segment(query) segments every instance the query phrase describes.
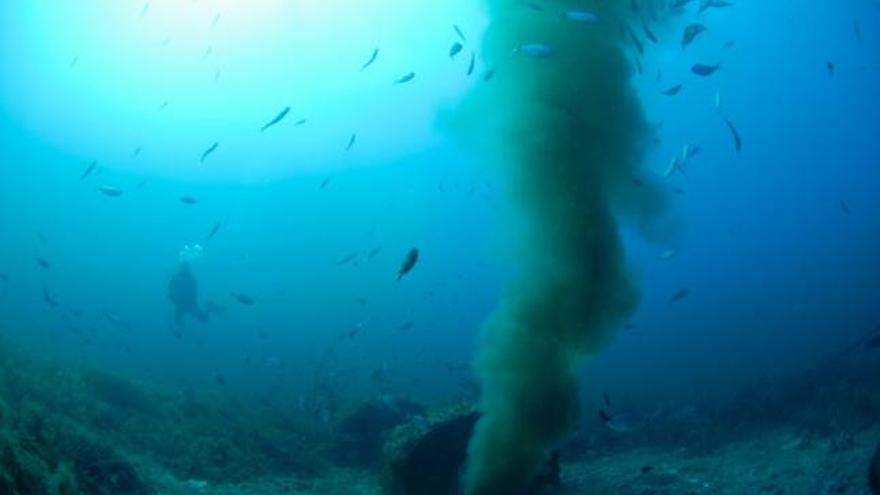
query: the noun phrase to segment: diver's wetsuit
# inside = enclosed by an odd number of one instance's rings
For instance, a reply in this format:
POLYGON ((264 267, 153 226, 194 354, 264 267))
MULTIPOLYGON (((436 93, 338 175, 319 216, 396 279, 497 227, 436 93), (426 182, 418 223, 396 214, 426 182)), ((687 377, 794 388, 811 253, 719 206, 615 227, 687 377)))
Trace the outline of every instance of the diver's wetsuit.
POLYGON ((169 297, 174 305, 176 312, 176 321, 177 325, 182 325, 185 314, 190 314, 198 320, 203 322, 208 320, 208 313, 202 309, 198 301, 198 284, 190 268, 190 264, 184 261, 180 263, 177 271, 171 279, 169 283, 168 290, 169 297))

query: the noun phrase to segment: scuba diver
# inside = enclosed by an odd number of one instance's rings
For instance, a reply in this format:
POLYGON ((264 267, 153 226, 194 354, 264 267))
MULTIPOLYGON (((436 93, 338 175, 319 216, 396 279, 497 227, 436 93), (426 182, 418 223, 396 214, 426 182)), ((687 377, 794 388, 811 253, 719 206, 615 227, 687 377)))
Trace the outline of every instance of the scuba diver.
POLYGON ((183 326, 185 315, 190 315, 199 321, 204 322, 208 321, 210 312, 202 308, 198 299, 198 283, 191 270, 191 262, 199 258, 202 253, 202 246, 197 245, 193 246, 185 246, 180 254, 178 268, 168 284, 168 295, 175 309, 175 321, 178 327, 183 326))

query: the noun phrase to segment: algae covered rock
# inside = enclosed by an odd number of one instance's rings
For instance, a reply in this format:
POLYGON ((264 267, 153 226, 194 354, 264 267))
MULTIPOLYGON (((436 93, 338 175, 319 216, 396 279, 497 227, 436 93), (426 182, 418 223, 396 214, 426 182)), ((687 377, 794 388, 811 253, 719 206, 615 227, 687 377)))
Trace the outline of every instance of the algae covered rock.
POLYGON ((424 408, 416 403, 400 400, 382 400, 362 403, 356 407, 340 421, 332 450, 333 459, 338 463, 344 465, 369 467, 381 465, 383 447, 387 434, 394 428, 409 421, 411 418, 424 412, 424 408))
MULTIPOLYGON (((456 406, 432 414, 426 417, 420 416, 410 422, 395 429, 385 447, 386 465, 386 483, 392 495, 457 495, 461 494, 460 479, 467 456, 468 445, 481 414, 468 406, 456 406)), ((530 483, 514 495, 537 495, 554 493, 559 486, 559 474, 560 470, 558 454, 553 453, 543 468, 530 483)))

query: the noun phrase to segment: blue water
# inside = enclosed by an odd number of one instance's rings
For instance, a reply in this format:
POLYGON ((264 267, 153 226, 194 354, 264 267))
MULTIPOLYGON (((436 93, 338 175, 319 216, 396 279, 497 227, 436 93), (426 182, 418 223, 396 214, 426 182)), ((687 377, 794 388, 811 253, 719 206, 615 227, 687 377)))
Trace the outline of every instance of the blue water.
MULTIPOLYGON (((483 163, 445 131, 444 121, 480 79, 464 77, 471 49, 476 50, 487 19, 479 6, 461 2, 367 8, 355 2, 255 2, 250 9, 213 1, 175 7, 173 2, 154 2, 142 17, 143 1, 33 2, 14 0, 0 4, 0 274, 0 329, 4 336, 51 360, 90 362, 175 389, 216 387, 221 376, 227 394, 293 406, 301 398, 318 363, 326 362, 346 382, 345 395, 367 397, 388 393, 437 404, 477 398, 458 370, 473 359, 480 326, 494 307, 516 264, 503 226, 518 215, 507 199, 496 165, 483 163), (227 311, 203 324, 190 319, 176 334, 167 288, 183 247, 200 244, 205 254, 192 263, 203 301, 213 300, 227 311), (450 26, 459 24, 468 36, 465 51, 451 62, 446 51, 457 38, 450 26), (399 282, 397 269, 411 247, 420 249, 420 262, 399 282), (287 105, 292 115, 263 133, 259 129, 287 105), (376 45, 382 47, 376 65, 357 71, 376 45), (101 185, 121 188, 124 195, 114 199, 96 191, 101 185), (418 75, 409 84, 391 84, 410 70, 418 75), (56 295, 60 308, 47 307, 44 290, 56 295), (220 145, 202 164, 198 158, 214 141, 220 145), (254 306, 241 305, 231 294, 251 295, 254 306), (79 175, 96 159, 99 168, 83 181, 79 175), (182 195, 199 199, 196 205, 181 204, 182 195), (224 9, 237 11, 211 22, 224 9), (217 236, 205 238, 218 221, 217 236)), ((643 74, 632 77, 647 117, 658 130, 645 167, 659 175, 684 144, 701 147, 685 174, 660 180, 674 191, 672 219, 681 234, 654 244, 623 223, 628 255, 642 293, 641 305, 629 324, 584 369, 584 398, 594 403, 605 392, 649 405, 711 395, 722 399, 749 383, 794 375, 856 340, 880 322, 876 301, 880 295, 880 123, 880 5, 873 1, 778 2, 740 2, 734 7, 677 17, 657 34, 669 43, 647 47, 643 74), (684 52, 678 42, 682 26, 695 18, 711 28, 684 52), (744 140, 740 154, 716 108, 715 95, 744 140), (688 70, 696 62, 721 63, 718 74, 700 79, 688 70), (659 92, 680 82, 684 89, 673 98, 659 92), (691 293, 676 304, 667 300, 682 287, 691 293)))

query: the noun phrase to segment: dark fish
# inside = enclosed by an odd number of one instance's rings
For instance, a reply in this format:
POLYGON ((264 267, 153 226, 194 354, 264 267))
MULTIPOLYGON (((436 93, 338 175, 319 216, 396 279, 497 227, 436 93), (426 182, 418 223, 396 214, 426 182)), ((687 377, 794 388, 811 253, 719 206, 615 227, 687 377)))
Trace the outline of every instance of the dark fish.
POLYGON ((87 167, 81 175, 79 179, 81 181, 85 179, 94 172, 94 171, 97 167, 98 163, 97 161, 92 161, 87 167))
POLYGON ((659 41, 655 34, 651 30, 646 21, 643 18, 641 21, 643 31, 645 35, 651 42, 655 44, 659 43, 659 41))
POLYGON ((678 302, 686 298, 691 292, 689 288, 682 288, 676 292, 668 299, 668 303, 670 304, 678 302))
POLYGON ((734 125, 727 117, 723 117, 726 124, 729 129, 734 140, 736 152, 740 152, 742 149, 742 142, 741 137, 734 125))
POLYGON ((676 85, 671 87, 661 92, 663 94, 667 96, 674 96, 678 94, 681 90, 683 86, 681 85, 683 84, 678 84, 676 85))
POLYGON ((704 0, 704 1, 699 10, 698 13, 702 13, 711 8, 722 8, 734 6, 735 4, 729 1, 725 0, 704 0))
POLYGON ((463 42, 466 41, 466 38, 462 31, 458 25, 453 24, 453 29, 463 42))
POLYGON ((51 267, 50 263, 44 258, 40 257, 39 256, 36 260, 36 261, 39 267, 45 270, 49 270, 51 267))
POLYGON ((834 76, 835 72, 835 65, 833 62, 829 61, 827 62, 826 63, 826 69, 828 76, 834 76))
POLYGON ((345 149, 346 151, 350 151, 354 145, 357 138, 357 134, 353 133, 351 136, 345 149))
POLYGON ((731 49, 735 47, 736 46, 736 42, 735 40, 731 40, 727 42, 723 45, 724 50, 725 49, 731 49))
POLYGON ((197 198, 189 196, 183 196, 179 198, 180 202, 187 205, 195 205, 199 203, 199 201, 197 198))
POLYGON ((456 55, 457 55, 463 50, 463 46, 460 42, 456 42, 450 47, 449 54, 450 59, 454 59, 456 55))
POLYGON ((332 179, 332 177, 326 177, 321 183, 319 187, 319 190, 322 190, 326 188, 330 183, 332 179))
POLYGON ((379 48, 375 48, 370 57, 367 61, 368 62, 364 63, 360 69, 362 71, 364 70, 374 63, 377 59, 379 52, 379 48))
POLYGON ((5 282, 3 283, 8 282, 9 278, 7 274, 5 273, 0 273, 0 281, 5 282))
POLYGON ((863 37, 862 32, 860 21, 856 19, 853 24, 853 29, 855 37, 858 42, 862 42, 863 41, 863 37))
POLYGON ((695 39, 699 35, 708 29, 703 25, 698 23, 693 23, 689 25, 684 29, 681 45, 683 49, 690 45, 695 39))
POLYGON ((475 67, 476 60, 474 52, 471 52, 470 63, 469 61, 468 69, 466 74, 467 76, 471 76, 473 74, 475 67))
POLYGON ((232 297, 237 300, 241 304, 247 306, 252 306, 255 304, 255 300, 251 297, 245 294, 239 293, 231 293, 232 297))
POLYGON ((221 221, 217 221, 213 226, 209 233, 206 237, 206 240, 209 240, 216 236, 220 230, 222 226, 222 222, 221 221))
POLYGON ((370 250, 368 254, 367 255, 367 259, 368 261, 373 259, 380 253, 382 249, 381 246, 377 246, 370 250))
POLYGON ((336 262, 337 267, 338 266, 342 266, 350 263, 356 259, 359 253, 355 252, 348 255, 347 255, 336 262))
POLYGON ((415 77, 416 74, 414 72, 410 72, 400 77, 394 81, 394 84, 401 84, 406 83, 412 81, 415 77))
POLYGON ((692 73, 697 75, 703 77, 711 76, 720 69, 720 64, 711 65, 698 63, 692 66, 691 69, 692 73))
POLYGON ((97 191, 108 197, 118 197, 122 196, 123 192, 121 189, 115 187, 109 186, 101 186, 97 188, 97 191))
POLYGON ((400 332, 407 331, 413 328, 415 324, 414 323, 413 321, 409 320, 397 327, 396 331, 400 332))
POLYGON ((133 159, 134 158, 138 157, 141 153, 142 151, 142 147, 138 146, 140 147, 135 148, 135 149, 132 154, 133 159))
POLYGON ((263 132, 282 121, 289 113, 292 107, 287 106, 272 119, 261 128, 261 132, 263 132))
POLYGON ((416 248, 411 248, 402 263, 398 273, 397 280, 400 280, 413 269, 416 265, 419 259, 419 250, 416 248))
POLYGON ((307 124, 307 119, 300 119, 302 120, 298 120, 294 125, 294 126, 298 126, 297 127, 305 124, 306 122, 307 124))
POLYGON ((848 205, 845 201, 841 200, 840 203, 840 208, 842 212, 846 215, 849 215, 851 211, 848 205))
POLYGON ((200 163, 204 163, 208 156, 215 152, 218 148, 220 143, 216 142, 215 142, 205 150, 201 156, 200 161, 200 163))
POLYGON ((604 406, 599 412, 599 417, 608 428, 616 432, 624 433, 636 431, 646 428, 650 424, 651 418, 643 414, 634 412, 615 413, 611 414, 610 401, 606 393, 604 396, 604 406))
POLYGON ((57 309, 60 305, 56 295, 48 289, 43 289, 43 300, 46 305, 51 309, 57 309))
POLYGON ((487 82, 491 80, 494 76, 496 71, 495 68, 490 68, 484 73, 483 78, 483 80, 487 82))
POLYGON ((629 37, 637 51, 640 55, 644 54, 644 46, 637 36, 628 25, 626 31, 629 37))

